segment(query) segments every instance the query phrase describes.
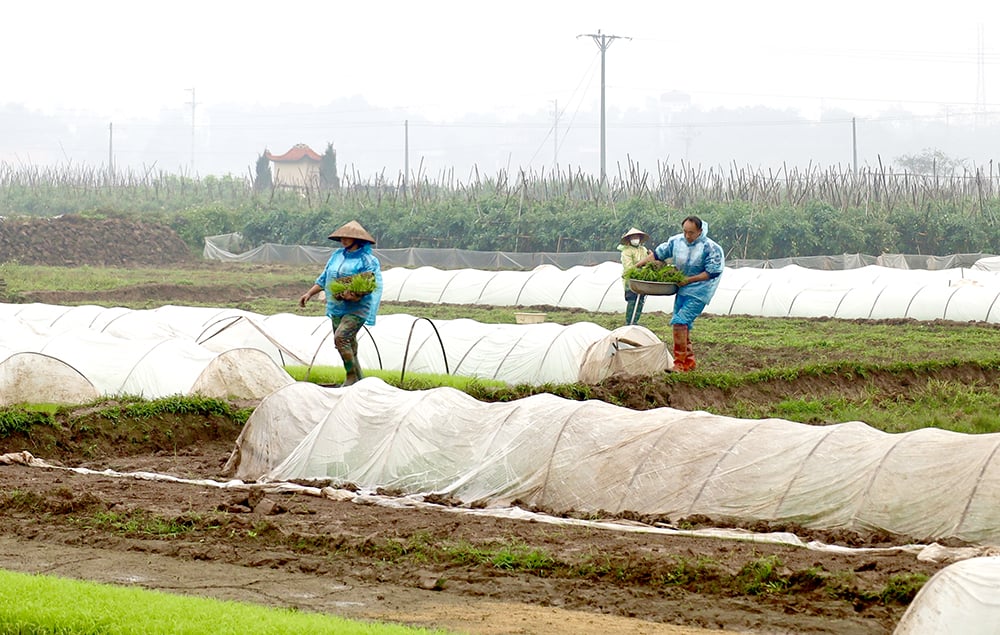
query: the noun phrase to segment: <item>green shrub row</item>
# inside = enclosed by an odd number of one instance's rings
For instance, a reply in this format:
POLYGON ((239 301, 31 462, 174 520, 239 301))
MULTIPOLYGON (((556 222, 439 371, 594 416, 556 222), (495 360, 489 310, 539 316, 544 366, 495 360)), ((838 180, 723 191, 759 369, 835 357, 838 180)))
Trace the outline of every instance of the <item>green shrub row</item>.
POLYGON ((621 234, 633 225, 649 233, 654 244, 679 232, 682 219, 695 213, 708 223, 708 234, 725 248, 729 258, 766 259, 853 253, 876 255, 887 253, 941 255, 964 253, 997 253, 1000 248, 1000 222, 972 218, 958 210, 921 211, 901 206, 876 217, 857 207, 840 211, 825 203, 813 202, 799 206, 785 205, 756 209, 745 203, 703 203, 687 209, 670 209, 650 200, 634 199, 614 210, 597 203, 570 202, 558 209, 545 201, 518 210, 498 206, 443 203, 424 209, 324 207, 299 211, 290 208, 221 211, 217 208, 184 210, 164 219, 196 250, 201 248, 203 236, 239 230, 251 247, 265 243, 327 245, 328 232, 351 219, 358 219, 378 240, 379 248, 429 247, 493 251, 540 252, 613 251, 621 234))
POLYGON ((875 196, 870 191, 847 202, 817 186, 803 196, 739 194, 723 188, 702 191, 696 196, 634 188, 593 195, 590 189, 552 188, 545 182, 518 187, 488 183, 468 188, 423 187, 415 196, 394 188, 363 186, 311 193, 276 190, 255 193, 247 181, 230 177, 194 180, 166 175, 137 184, 104 185, 75 181, 0 179, 0 215, 49 215, 75 213, 94 215, 138 215, 170 225, 195 252, 201 251, 205 236, 240 231, 248 248, 265 243, 327 245, 329 231, 355 218, 379 239, 379 248, 430 247, 489 251, 548 252, 613 251, 622 232, 634 225, 650 234, 655 244, 680 231, 681 220, 694 213, 708 222, 710 236, 725 248, 730 258, 767 259, 849 253, 876 255, 887 253, 942 255, 957 253, 995 253, 1000 247, 1000 199, 991 189, 985 196, 944 190, 936 194, 875 196))

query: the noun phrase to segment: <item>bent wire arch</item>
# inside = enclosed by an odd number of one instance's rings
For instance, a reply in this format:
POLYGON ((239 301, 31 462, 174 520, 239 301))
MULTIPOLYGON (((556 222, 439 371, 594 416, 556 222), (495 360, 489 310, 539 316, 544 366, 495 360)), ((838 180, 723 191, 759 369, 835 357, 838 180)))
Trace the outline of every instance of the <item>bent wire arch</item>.
POLYGON ((414 329, 417 323, 422 320, 427 321, 431 326, 437 338, 441 348, 442 356, 444 360, 446 374, 450 374, 446 352, 444 346, 443 341, 437 328, 433 321, 425 317, 416 317, 411 324, 404 351, 400 379, 401 385, 404 379, 409 349, 414 329))
POLYGON ((227 316, 218 319, 205 327, 202 331, 195 339, 196 344, 201 345, 224 332, 230 328, 243 321, 247 322, 269 342, 278 352, 282 366, 286 365, 285 354, 299 363, 306 363, 300 358, 284 346, 252 320, 244 316, 227 316), (206 337, 206 333, 221 322, 228 320, 231 321, 206 337))
POLYGON ((487 288, 500 274, 500 272, 496 272, 489 276, 489 277, 481 287, 478 296, 477 296, 475 304, 479 305, 487 288))
POLYGON ((476 348, 481 342, 487 339, 487 335, 483 335, 478 338, 472 344, 465 352, 459 360, 455 370, 456 374, 460 371, 459 370, 464 362, 468 357, 476 348))

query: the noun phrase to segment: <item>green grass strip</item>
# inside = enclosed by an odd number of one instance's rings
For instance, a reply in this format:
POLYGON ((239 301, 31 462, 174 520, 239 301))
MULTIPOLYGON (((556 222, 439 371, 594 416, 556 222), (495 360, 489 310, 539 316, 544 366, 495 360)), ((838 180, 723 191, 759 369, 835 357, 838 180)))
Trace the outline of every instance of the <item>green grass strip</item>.
MULTIPOLYGON (((478 388, 505 388, 509 385, 504 381, 455 375, 405 372, 402 384, 400 380, 401 371, 395 370, 390 371, 365 368, 363 372, 365 376, 378 377, 390 385, 409 390, 419 390, 446 386, 468 392, 469 387, 478 388)), ((316 366, 310 368, 303 366, 286 366, 285 369, 295 381, 308 381, 319 384, 338 384, 344 381, 345 373, 342 367, 316 366)))
POLYGON ((226 601, 175 595, 133 587, 121 587, 46 576, 18 573, 0 570, 0 632, 39 635, 131 635, 135 634, 152 635, 244 635, 297 633, 351 635, 395 635, 446 632, 371 622, 356 622, 333 616, 226 601))

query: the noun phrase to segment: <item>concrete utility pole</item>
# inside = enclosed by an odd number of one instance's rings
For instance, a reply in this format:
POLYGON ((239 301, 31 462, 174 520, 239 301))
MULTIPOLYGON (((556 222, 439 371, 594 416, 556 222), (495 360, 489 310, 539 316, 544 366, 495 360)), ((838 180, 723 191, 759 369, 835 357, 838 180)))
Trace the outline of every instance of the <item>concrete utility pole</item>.
POLYGON ((600 49, 601 53, 601 102, 600 125, 600 144, 601 164, 600 175, 602 183, 606 182, 606 154, 605 97, 606 84, 605 79, 605 55, 607 50, 615 39, 631 39, 630 37, 611 35, 604 35, 598 30, 596 34, 581 34, 576 37, 591 37, 600 49))

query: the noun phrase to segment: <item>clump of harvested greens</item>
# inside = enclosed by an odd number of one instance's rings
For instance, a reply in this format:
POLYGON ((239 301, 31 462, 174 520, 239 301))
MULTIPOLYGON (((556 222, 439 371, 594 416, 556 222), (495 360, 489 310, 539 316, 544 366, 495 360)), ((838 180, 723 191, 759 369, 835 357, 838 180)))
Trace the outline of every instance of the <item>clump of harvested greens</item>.
POLYGON ((644 281, 670 283, 678 284, 684 281, 685 277, 675 266, 658 262, 654 262, 637 268, 631 268, 624 272, 625 279, 632 279, 644 281))
POLYGON ((359 296, 365 295, 374 291, 376 287, 376 283, 374 277, 371 273, 363 273, 352 276, 336 279, 330 282, 328 286, 328 291, 333 297, 337 297, 344 292, 349 291, 359 296))

